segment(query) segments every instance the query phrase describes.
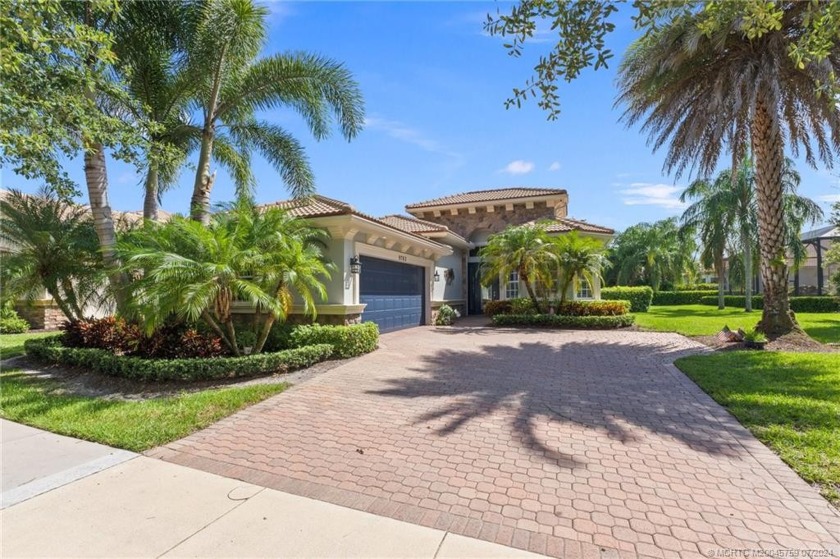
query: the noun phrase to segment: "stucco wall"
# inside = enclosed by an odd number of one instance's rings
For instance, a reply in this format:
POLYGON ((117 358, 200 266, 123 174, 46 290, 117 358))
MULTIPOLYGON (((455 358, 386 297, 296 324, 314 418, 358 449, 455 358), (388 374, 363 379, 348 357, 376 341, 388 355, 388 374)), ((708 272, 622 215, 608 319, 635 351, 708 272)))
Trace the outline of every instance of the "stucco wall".
MULTIPOLYGON (((422 219, 444 225, 454 232, 468 240, 475 231, 482 230, 487 230, 491 232, 499 232, 509 225, 519 225, 531 221, 541 219, 554 219, 556 215, 554 207, 548 207, 545 202, 535 202, 532 208, 527 208, 525 204, 514 204, 512 210, 507 210, 505 205, 495 206, 493 213, 487 212, 486 206, 474 208, 474 213, 469 213, 469 209, 463 208, 457 209, 457 215, 452 215, 450 210, 441 211, 439 216, 435 216, 433 211, 425 211, 422 216, 415 212, 412 212, 422 219)), ((565 206, 556 208, 560 218, 565 216, 565 206)))
POLYGON ((467 299, 464 290, 463 252, 455 248, 453 254, 438 259, 435 265, 435 271, 439 274, 440 280, 433 283, 432 297, 432 301, 459 301, 467 299), (446 269, 452 269, 454 273, 453 279, 447 283, 446 278, 446 269))

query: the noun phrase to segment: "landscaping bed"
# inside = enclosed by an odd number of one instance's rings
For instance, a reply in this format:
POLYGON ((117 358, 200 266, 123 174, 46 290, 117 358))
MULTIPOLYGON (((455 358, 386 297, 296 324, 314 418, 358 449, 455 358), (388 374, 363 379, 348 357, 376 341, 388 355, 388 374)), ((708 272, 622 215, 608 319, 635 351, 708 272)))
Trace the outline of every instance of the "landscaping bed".
POLYGON ((511 326, 553 328, 588 329, 613 329, 631 326, 636 318, 629 314, 613 316, 576 316, 541 314, 525 315, 499 314, 493 317, 492 321, 495 326, 511 326))
POLYGON ((840 505, 840 391, 840 354, 787 353, 781 352, 726 352, 680 358, 674 363, 715 400, 726 408, 759 439, 772 449, 804 479, 818 487, 823 495, 835 505, 840 505))

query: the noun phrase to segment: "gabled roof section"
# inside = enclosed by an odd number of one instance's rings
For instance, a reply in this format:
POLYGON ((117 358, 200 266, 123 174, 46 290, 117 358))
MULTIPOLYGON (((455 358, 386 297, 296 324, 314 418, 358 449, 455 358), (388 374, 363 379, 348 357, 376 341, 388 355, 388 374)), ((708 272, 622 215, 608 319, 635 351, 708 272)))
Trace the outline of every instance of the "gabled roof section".
MULTIPOLYGON (((586 233, 591 233, 609 235, 615 234, 615 230, 610 228, 593 224, 586 221, 569 218, 562 218, 550 221, 545 230, 550 233, 564 233, 574 231, 578 231, 586 233)), ((533 224, 537 223, 536 220, 528 223, 533 224)))
POLYGON ((514 187, 508 188, 473 191, 461 193, 416 203, 407 205, 406 210, 449 206, 474 203, 478 204, 516 199, 557 196, 566 194, 566 190, 560 189, 514 187))
POLYGON ((449 231, 446 226, 423 220, 413 217, 396 214, 380 217, 380 221, 408 232, 417 233, 442 232, 449 231))
POLYGON ((828 225, 814 230, 803 232, 800 237, 802 241, 814 240, 827 238, 840 237, 840 227, 832 225, 828 225))

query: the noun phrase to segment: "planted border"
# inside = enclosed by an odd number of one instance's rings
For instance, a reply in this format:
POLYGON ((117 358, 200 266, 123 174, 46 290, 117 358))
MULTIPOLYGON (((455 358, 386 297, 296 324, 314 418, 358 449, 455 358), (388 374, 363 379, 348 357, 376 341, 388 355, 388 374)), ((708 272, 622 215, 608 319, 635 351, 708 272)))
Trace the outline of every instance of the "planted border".
MULTIPOLYGON (((794 296, 789 298, 790 309, 796 312, 819 313, 829 313, 840 312, 840 298, 831 296, 794 296)), ((726 307, 743 307, 745 304, 745 296, 739 295, 726 295, 724 298, 724 303, 726 307)), ((752 307, 757 310, 763 308, 763 296, 755 294, 752 298, 752 307)), ((718 306, 718 296, 710 297, 707 296, 700 299, 700 304, 718 306)))
POLYGON ((606 300, 621 300, 630 301, 631 305, 630 312, 647 312, 651 304, 653 297, 653 291, 651 287, 647 286, 618 286, 616 287, 602 287, 600 291, 601 299, 606 300))
POLYGON ((615 329, 630 326, 635 322, 635 317, 631 314, 612 316, 573 316, 540 314, 541 315, 497 315, 492 318, 494 326, 510 326, 552 328, 587 329, 615 329))
POLYGON ((330 344, 333 348, 333 356, 337 358, 349 358, 365 354, 373 351, 378 347, 379 331, 377 324, 370 322, 345 326, 323 325, 301 325, 294 328, 290 335, 290 343, 292 347, 298 348, 322 344, 330 344))
POLYGON ((145 381, 192 381, 236 378, 273 373, 282 373, 310 366, 327 359, 333 354, 333 346, 326 344, 313 345, 271 353, 263 353, 240 357, 225 357, 178 359, 148 359, 116 355, 106 350, 89 348, 69 348, 61 345, 59 335, 47 338, 27 340, 24 345, 27 355, 44 362, 86 368, 103 374, 145 381))

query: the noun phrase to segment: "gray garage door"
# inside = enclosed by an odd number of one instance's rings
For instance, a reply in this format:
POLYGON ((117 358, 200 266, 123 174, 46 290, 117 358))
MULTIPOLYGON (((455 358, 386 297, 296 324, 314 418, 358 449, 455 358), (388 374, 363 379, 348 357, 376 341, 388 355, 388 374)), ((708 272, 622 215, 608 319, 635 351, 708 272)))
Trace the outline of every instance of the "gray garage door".
POLYGON ((424 323, 424 268, 403 263, 362 256, 360 259, 362 266, 360 278, 360 302, 367 305, 362 316, 363 322, 373 322, 378 323, 381 333, 420 325, 424 323))

